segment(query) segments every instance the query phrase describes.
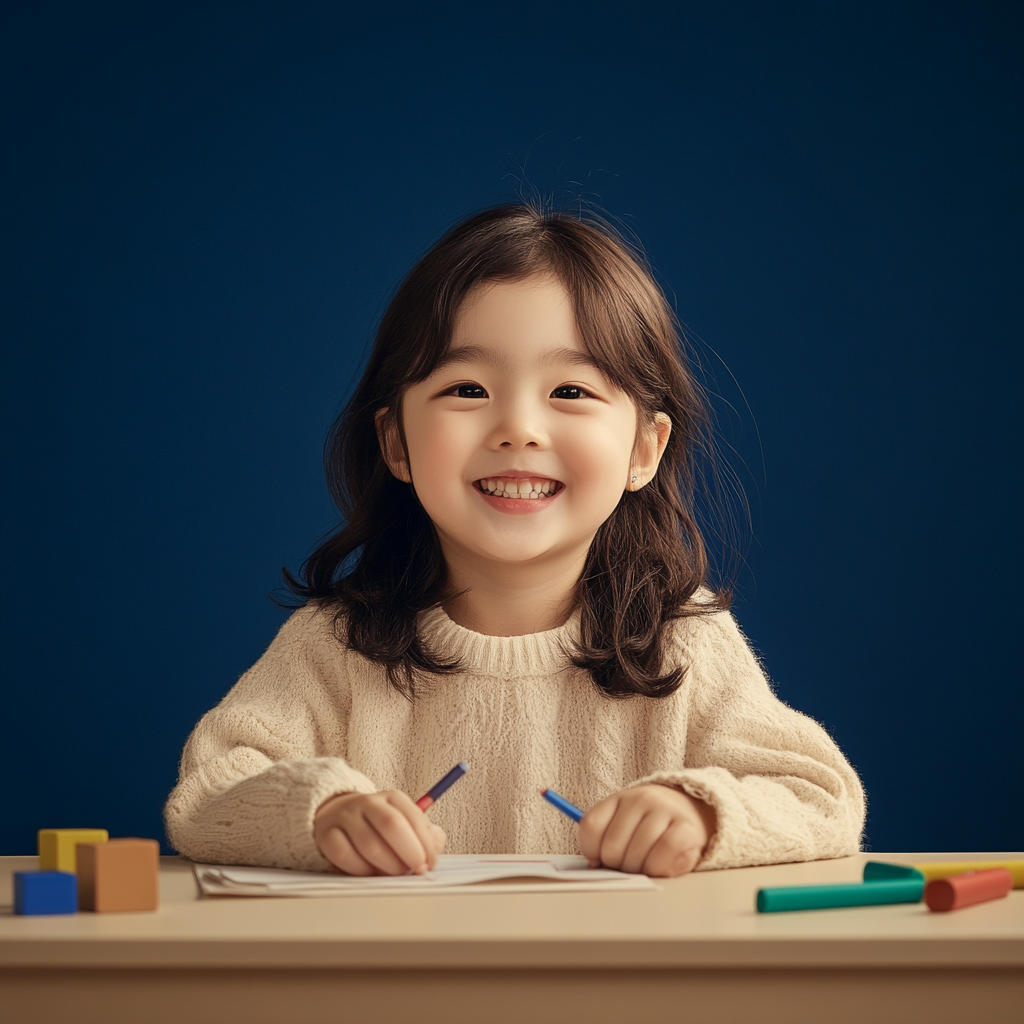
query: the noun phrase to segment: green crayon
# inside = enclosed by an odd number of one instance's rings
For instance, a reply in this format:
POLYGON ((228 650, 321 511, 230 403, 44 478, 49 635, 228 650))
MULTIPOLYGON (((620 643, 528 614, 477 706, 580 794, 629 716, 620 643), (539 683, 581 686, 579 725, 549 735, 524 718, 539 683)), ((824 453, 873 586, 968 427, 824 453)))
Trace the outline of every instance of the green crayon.
POLYGON ((918 902, 923 898, 924 880, 922 876, 853 883, 845 883, 828 885, 763 888, 758 891, 756 906, 760 913, 918 902))
POLYGON ((923 881, 927 881, 922 871, 912 866, 891 864, 882 862, 867 861, 863 869, 863 882, 870 882, 899 879, 919 879, 923 881))

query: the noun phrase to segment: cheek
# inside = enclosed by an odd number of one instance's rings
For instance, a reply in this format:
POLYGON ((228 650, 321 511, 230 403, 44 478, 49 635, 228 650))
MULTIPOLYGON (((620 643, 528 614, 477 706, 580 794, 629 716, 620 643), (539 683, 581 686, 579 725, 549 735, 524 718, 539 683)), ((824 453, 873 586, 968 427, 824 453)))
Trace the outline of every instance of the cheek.
POLYGON ((458 429, 458 425, 445 418, 425 417, 415 424, 415 431, 407 429, 407 442, 414 485, 420 495, 442 488, 452 483, 460 481, 467 433, 458 429))
POLYGON ((600 424, 582 422, 580 430, 573 430, 565 440, 566 461, 577 483, 591 492, 608 493, 615 502, 623 490, 630 463, 633 444, 633 432, 625 426, 616 423, 600 424))

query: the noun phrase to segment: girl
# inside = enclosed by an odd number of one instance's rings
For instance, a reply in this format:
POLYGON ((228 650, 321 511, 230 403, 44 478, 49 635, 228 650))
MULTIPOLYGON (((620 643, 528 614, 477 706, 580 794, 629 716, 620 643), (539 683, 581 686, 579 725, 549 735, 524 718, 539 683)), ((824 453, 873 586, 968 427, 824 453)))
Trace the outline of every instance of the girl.
POLYGON ((168 834, 179 851, 196 860, 373 874, 429 871, 445 844, 450 852, 577 852, 608 867, 668 877, 699 869, 842 856, 858 850, 865 804, 857 777, 822 727, 778 701, 728 611, 729 591, 711 588, 705 548, 694 518, 695 458, 706 437, 707 414, 681 352, 673 316, 651 275, 613 234, 572 217, 508 205, 476 216, 451 230, 410 272, 382 319, 368 367, 327 441, 327 476, 344 523, 287 582, 304 601, 254 667, 196 727, 184 750, 179 782, 166 807, 168 834), (466 759, 472 770, 427 815, 412 802, 452 765, 466 759), (545 786, 589 810, 578 827, 540 799, 545 786))

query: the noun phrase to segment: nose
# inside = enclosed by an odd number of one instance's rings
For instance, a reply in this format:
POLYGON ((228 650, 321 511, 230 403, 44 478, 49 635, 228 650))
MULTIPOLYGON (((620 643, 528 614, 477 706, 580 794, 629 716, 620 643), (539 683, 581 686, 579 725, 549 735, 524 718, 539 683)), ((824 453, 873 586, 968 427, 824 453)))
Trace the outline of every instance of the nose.
POLYGON ((534 450, 546 448, 549 443, 548 435, 541 410, 534 407, 533 403, 525 400, 517 400, 504 403, 498 411, 498 416, 488 437, 488 444, 492 449, 505 451, 534 450))

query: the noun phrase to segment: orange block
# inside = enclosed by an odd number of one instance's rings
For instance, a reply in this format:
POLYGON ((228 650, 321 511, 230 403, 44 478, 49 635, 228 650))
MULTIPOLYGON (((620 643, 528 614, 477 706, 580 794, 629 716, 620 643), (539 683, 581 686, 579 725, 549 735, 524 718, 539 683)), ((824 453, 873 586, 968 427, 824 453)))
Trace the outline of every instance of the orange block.
POLYGON ((110 840, 105 843, 79 843, 76 848, 79 909, 100 912, 152 911, 158 908, 159 846, 158 841, 147 839, 124 838, 110 840))

